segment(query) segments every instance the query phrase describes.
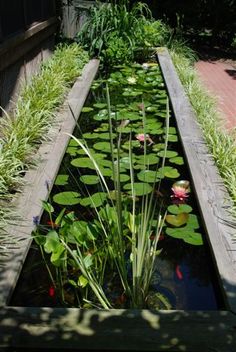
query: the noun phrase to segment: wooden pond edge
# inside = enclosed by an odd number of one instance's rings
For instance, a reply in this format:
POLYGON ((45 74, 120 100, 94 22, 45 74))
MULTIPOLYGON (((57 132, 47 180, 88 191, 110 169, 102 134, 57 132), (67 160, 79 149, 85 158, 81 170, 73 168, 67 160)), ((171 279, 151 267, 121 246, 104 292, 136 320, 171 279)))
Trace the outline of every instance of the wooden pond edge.
POLYGON ((201 130, 197 122, 197 118, 181 83, 167 49, 161 47, 157 52, 158 59, 170 99, 185 156, 188 164, 193 186, 201 215, 208 239, 214 263, 219 276, 224 300, 227 308, 236 314, 236 243, 232 241, 235 234, 235 228, 230 218, 229 211, 231 205, 228 193, 219 174, 218 170, 208 149, 201 130))
POLYGON ((40 218, 43 212, 42 205, 42 200, 47 200, 66 150, 70 138, 69 134, 72 134, 76 124, 75 117, 78 118, 88 94, 92 83, 97 73, 99 65, 99 61, 94 59, 88 62, 84 67, 81 75, 76 81, 70 91, 62 108, 57 114, 57 116, 49 133, 52 142, 42 143, 37 153, 36 158, 39 162, 36 168, 28 170, 24 178, 25 184, 21 193, 14 200, 14 209, 22 221, 17 221, 6 228, 6 232, 13 238, 16 243, 9 255, 5 257, 3 264, 0 268, 0 306, 4 306, 8 304, 16 284, 32 241, 31 234, 35 227, 33 221, 33 217, 38 216, 40 218), (74 117, 72 115, 71 111, 73 111, 74 117))
POLYGON ((236 316, 230 312, 224 311, 162 311, 140 310, 125 310, 119 309, 105 310, 66 308, 27 308, 7 307, 0 311, 1 328, 0 333, 0 351, 41 351, 48 351, 52 350, 61 351, 151 351, 157 352, 162 351, 211 352, 235 352, 236 340, 236 316))

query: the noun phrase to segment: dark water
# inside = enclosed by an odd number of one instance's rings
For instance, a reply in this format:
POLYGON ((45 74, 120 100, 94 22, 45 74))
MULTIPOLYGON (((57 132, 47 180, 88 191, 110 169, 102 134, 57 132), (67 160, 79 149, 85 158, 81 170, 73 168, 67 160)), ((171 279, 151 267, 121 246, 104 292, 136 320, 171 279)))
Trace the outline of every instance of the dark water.
MULTIPOLYGON (((157 247, 162 250, 155 263, 155 268, 150 289, 150 297, 157 292, 170 304, 169 309, 198 310, 216 310, 224 307, 216 274, 208 246, 206 235, 201 224, 199 232, 202 234, 204 245, 196 246, 186 243, 182 240, 173 238, 165 234, 161 238, 157 247)), ((65 297, 66 303, 62 301, 53 288, 46 268, 39 249, 34 243, 27 258, 13 295, 10 304, 14 306, 71 306, 75 306, 73 289, 69 286, 65 288, 65 297)), ((70 183, 66 187, 54 186, 51 197, 59 191, 67 190, 71 190, 71 187, 78 187, 78 179, 81 174, 79 170, 74 168, 68 167, 72 158, 69 154, 66 154, 61 166, 59 173, 64 173, 66 172, 70 174, 70 183)), ((80 121, 80 126, 84 132, 90 131, 96 128, 100 122, 91 122, 89 114, 82 114, 80 121)), ((174 181, 165 179, 162 183, 161 191, 165 200, 166 206, 171 204, 170 196, 171 192, 171 186, 174 181)), ((99 101, 104 100, 104 90, 91 94, 85 105, 93 104, 99 96, 99 101)), ((90 215, 87 210, 79 206, 67 208, 76 212, 80 217, 83 216, 88 219, 90 215)), ((178 167, 180 175, 179 179, 190 180, 190 178, 186 164, 178 167)), ((199 216, 193 190, 187 202, 193 209, 193 213, 199 216)), ((112 105, 121 103, 119 95, 115 89, 111 94, 112 105)), ((180 143, 174 145, 174 149, 178 154, 183 156, 183 152, 180 143)), ((152 136, 155 143, 160 143, 159 136, 152 136)), ((48 220, 46 214, 41 221, 46 225, 48 220)), ((172 116, 171 123, 171 127, 176 127, 172 116)), ((54 204, 55 209, 60 211, 61 207, 54 204)), ((76 128, 75 134, 80 134, 80 129, 76 128)), ((149 307, 152 308, 152 299, 151 297, 149 307)), ((134 96, 133 101, 138 98, 134 96)), ((167 166, 171 164, 167 162, 167 166)))

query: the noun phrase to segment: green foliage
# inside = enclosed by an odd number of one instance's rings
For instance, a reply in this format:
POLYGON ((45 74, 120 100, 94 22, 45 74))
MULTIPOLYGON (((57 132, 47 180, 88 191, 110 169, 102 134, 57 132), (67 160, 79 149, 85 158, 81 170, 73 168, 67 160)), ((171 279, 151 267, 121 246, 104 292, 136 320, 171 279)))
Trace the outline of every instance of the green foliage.
POLYGON ((118 3, 112 0, 111 2, 101 3, 98 2, 95 6, 91 7, 88 19, 78 34, 77 39, 78 43, 88 50, 91 56, 96 56, 100 58, 104 66, 110 66, 130 62, 136 57, 142 57, 150 53, 147 49, 157 46, 163 45, 170 36, 170 30, 160 21, 154 21, 151 14, 150 10, 147 5, 141 2, 136 2, 131 6, 128 1, 121 1, 118 3))
POLYGON ((236 214, 236 148, 234 131, 230 132, 224 130, 220 121, 220 116, 216 109, 215 99, 209 95, 200 82, 194 69, 191 64, 191 62, 188 58, 172 49, 171 54, 174 63, 180 78, 193 107, 205 137, 207 143, 217 165, 221 176, 230 195, 232 200, 232 207, 231 211, 235 218, 236 214))
MULTIPOLYGON (((23 87, 13 113, 11 116, 5 113, 0 122, 1 137, 0 138, 0 202, 2 199, 2 207, 5 214, 9 213, 7 209, 8 205, 6 201, 11 198, 11 195, 23 182, 22 176, 31 164, 35 164, 36 160, 34 154, 40 142, 47 139, 46 133, 52 125, 55 115, 55 110, 63 100, 66 92, 77 76, 79 76, 84 65, 88 60, 88 54, 76 44, 67 46, 58 46, 52 58, 43 65, 40 72, 32 78, 31 82, 23 87)), ((4 223, 3 219, 1 216, 0 225, 4 223)))

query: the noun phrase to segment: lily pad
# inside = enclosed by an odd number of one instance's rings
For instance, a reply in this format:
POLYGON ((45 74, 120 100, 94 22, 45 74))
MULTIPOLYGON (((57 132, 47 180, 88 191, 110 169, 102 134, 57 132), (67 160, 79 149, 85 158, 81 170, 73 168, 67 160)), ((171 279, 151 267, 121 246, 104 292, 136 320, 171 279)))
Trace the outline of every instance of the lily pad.
POLYGON ((189 244, 196 245, 203 245, 203 241, 202 236, 200 233, 194 231, 193 229, 190 229, 186 226, 182 228, 166 228, 166 234, 174 238, 181 239, 185 242, 189 244))
POLYGON ((81 199, 80 200, 80 204, 83 206, 89 206, 93 208, 94 207, 98 207, 102 205, 107 197, 107 194, 103 192, 99 192, 95 193, 89 197, 88 197, 81 199))
POLYGON ((164 167, 159 169, 160 173, 162 173, 165 177, 170 178, 178 178, 180 175, 177 169, 175 168, 173 168, 169 166, 164 166, 164 167))
POLYGON ((106 108, 107 105, 104 103, 97 103, 93 104, 93 107, 100 109, 102 109, 106 108))
POLYGON ((69 175, 65 174, 60 174, 56 177, 55 184, 55 185, 60 186, 67 185, 68 183, 69 175))
POLYGON ((157 172, 150 170, 143 170, 137 174, 138 179, 143 182, 153 183, 159 180, 160 178, 158 176, 157 172))
POLYGON ((167 158, 173 158, 177 156, 178 154, 177 152, 169 150, 166 150, 166 153, 164 150, 160 150, 162 151, 158 152, 158 156, 163 157, 165 156, 167 158))
POLYGON ((183 165, 184 164, 184 160, 183 157, 178 156, 176 157, 171 158, 168 160, 172 163, 179 165, 183 165))
POLYGON ((66 150, 66 153, 72 155, 70 156, 75 156, 77 154, 78 148, 79 147, 73 147, 69 146, 66 150))
POLYGON ((94 144, 93 147, 94 149, 107 153, 111 152, 111 146, 109 142, 98 142, 94 144))
POLYGON ((80 176, 81 183, 82 181, 85 184, 89 185, 93 185, 99 183, 99 177, 95 175, 82 175, 84 176, 80 176))
POLYGON ((150 154, 144 155, 136 156, 137 163, 144 164, 145 162, 145 165, 154 165, 158 163, 159 161, 159 159, 155 154, 151 153, 150 154))
POLYGON ((178 227, 179 227, 187 223, 189 216, 187 213, 180 213, 176 215, 166 215, 166 219, 165 217, 166 222, 173 226, 178 227))
POLYGON ((193 210, 192 207, 186 204, 182 204, 178 205, 171 205, 168 207, 168 211, 172 214, 174 214, 189 213, 193 210))
MULTIPOLYGON (((126 174, 120 174, 119 177, 119 181, 122 182, 126 182, 130 180, 130 176, 126 174)), ((117 181, 118 175, 115 175, 115 179, 114 178, 112 175, 111 179, 114 181, 115 180, 117 181)))
POLYGON ((83 107, 81 111, 84 113, 90 112, 94 110, 92 107, 83 107))
POLYGON ((168 137, 168 141, 173 142, 177 142, 178 140, 178 139, 177 135, 175 135, 169 134, 168 137))
POLYGON ((71 165, 75 166, 76 167, 87 168, 91 169, 95 169, 94 163, 92 161, 89 157, 83 157, 85 158, 81 157, 83 158, 78 158, 74 159, 71 161, 71 165))
MULTIPOLYGON (((152 192, 153 188, 147 183, 133 183, 133 185, 135 196, 143 196, 147 194, 152 192)), ((130 184, 126 184, 124 187, 124 189, 129 191, 128 193, 132 195, 132 185, 130 184)))
POLYGON ((79 204, 80 202, 80 195, 78 192, 70 191, 65 191, 67 192, 62 192, 58 193, 53 196, 53 201, 58 204, 63 205, 72 205, 79 204))

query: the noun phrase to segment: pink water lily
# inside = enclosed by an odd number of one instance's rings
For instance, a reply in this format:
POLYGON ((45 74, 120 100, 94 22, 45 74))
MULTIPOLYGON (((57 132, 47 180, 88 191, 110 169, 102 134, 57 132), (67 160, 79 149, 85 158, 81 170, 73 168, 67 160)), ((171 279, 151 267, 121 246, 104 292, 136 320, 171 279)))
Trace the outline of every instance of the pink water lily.
POLYGON ((183 202, 189 197, 188 193, 190 192, 189 185, 189 181, 182 180, 174 183, 171 189, 173 193, 171 196, 174 200, 177 200, 183 202))
POLYGON ((148 140, 148 145, 150 145, 154 143, 150 136, 147 134, 146 133, 146 137, 145 134, 138 134, 137 136, 136 134, 136 139, 140 142, 145 142, 145 137, 146 139, 147 142, 148 140))

